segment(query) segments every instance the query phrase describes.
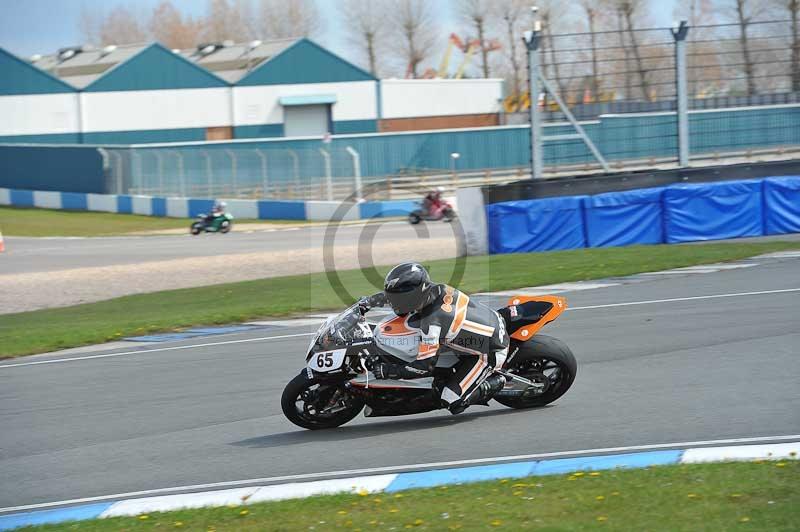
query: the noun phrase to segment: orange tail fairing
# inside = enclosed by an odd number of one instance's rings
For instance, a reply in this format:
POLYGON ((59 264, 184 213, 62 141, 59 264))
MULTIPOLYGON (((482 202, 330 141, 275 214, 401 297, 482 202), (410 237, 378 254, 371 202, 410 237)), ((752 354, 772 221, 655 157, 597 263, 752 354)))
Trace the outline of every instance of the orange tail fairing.
POLYGON ((532 301, 547 302, 552 304, 552 308, 537 322, 526 326, 519 329, 512 334, 511 338, 522 341, 528 340, 535 334, 545 325, 551 322, 567 309, 567 302, 566 298, 550 295, 543 295, 541 296, 514 296, 508 301, 508 305, 518 305, 532 301))

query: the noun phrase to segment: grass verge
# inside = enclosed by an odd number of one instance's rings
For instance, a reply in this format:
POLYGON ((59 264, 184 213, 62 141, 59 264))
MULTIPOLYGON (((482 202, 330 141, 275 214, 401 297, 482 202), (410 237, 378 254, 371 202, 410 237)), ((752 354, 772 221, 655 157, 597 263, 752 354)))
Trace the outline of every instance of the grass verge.
MULTIPOLYGON (((0 315, 0 358, 43 352, 118 339, 122 337, 197 325, 224 324, 267 316, 282 316, 312 311, 341 308, 343 304, 324 273, 232 283, 122 297, 101 302, 21 313, 0 315)), ((733 260, 769 252, 800 248, 797 242, 734 243, 700 245, 633 246, 624 248, 585 249, 559 252, 485 256, 467 258, 464 278, 457 285, 467 293, 501 290, 563 282, 596 279, 699 264, 733 260)), ((342 283, 354 297, 374 292, 377 288, 367 280, 360 269, 339 272, 342 283)), ((451 259, 428 262, 434 279, 448 281, 456 261, 451 259)), ((389 267, 378 268, 378 275, 384 275, 389 267)))
MULTIPOLYGON (((68 211, 34 208, 0 207, 0 230, 6 236, 43 237, 62 236, 116 236, 136 233, 174 229, 185 229, 188 234, 190 222, 188 218, 184 219, 98 212, 68 211)), ((303 221, 291 221, 235 219, 233 224, 254 223, 287 224, 303 224, 303 221)))
POLYGON ((800 465, 797 461, 668 466, 637 470, 617 470, 486 482, 409 491, 397 494, 339 495, 221 508, 190 510, 36 527, 43 531, 77 530, 91 532, 141 530, 193 530, 208 531, 247 530, 438 530, 537 529, 555 531, 607 530, 624 531, 659 530, 677 531, 714 530, 795 530, 800 516, 800 492, 796 488, 800 465))

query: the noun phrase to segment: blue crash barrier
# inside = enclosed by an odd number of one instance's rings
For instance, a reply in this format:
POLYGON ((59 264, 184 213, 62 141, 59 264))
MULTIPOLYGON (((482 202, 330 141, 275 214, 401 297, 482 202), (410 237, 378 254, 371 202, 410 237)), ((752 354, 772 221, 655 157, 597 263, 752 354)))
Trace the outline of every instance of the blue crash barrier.
POLYGON ((789 176, 791 177, 770 178, 763 180, 763 190, 765 211, 764 216, 765 234, 779 234, 800 232, 800 176, 789 176))
POLYGON ((763 235, 762 183, 758 180, 672 185, 666 188, 663 195, 665 218, 664 223, 667 243, 674 243, 756 236, 763 235))
POLYGON ((800 232, 800 175, 761 179, 692 184, 677 184, 666 187, 617 192, 588 196, 580 196, 514 201, 486 205, 487 224, 490 253, 508 253, 640 244, 674 243, 800 232))
POLYGON ((486 206, 490 253, 506 253, 572 249, 586 247, 581 206, 584 196, 569 196, 543 199, 506 202, 486 206))
POLYGON ((659 187, 619 192, 607 193, 589 196, 584 199, 584 207, 587 242, 588 247, 598 247, 621 246, 637 244, 659 244, 664 242, 664 233, 662 221, 662 204, 661 200, 664 187, 659 187))

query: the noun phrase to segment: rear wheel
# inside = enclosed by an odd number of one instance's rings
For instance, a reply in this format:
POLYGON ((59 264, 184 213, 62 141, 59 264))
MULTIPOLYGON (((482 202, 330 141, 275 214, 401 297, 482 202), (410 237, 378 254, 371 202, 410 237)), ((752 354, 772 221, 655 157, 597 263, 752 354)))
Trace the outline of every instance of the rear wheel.
POLYGON ((455 212, 450 208, 448 208, 444 210, 443 215, 443 220, 446 222, 452 222, 455 218, 455 212))
POLYGON ((342 382, 330 383, 323 383, 316 379, 309 379, 307 373, 303 371, 289 382, 283 392, 281 399, 281 407, 286 417, 293 423, 303 428, 314 430, 332 428, 345 424, 357 416, 364 406, 364 401, 348 393, 342 382))
POLYGON ((191 225, 190 230, 190 231, 192 235, 197 235, 203 230, 203 226, 200 222, 196 222, 191 225))
POLYGON ((521 346, 519 351, 509 365, 507 371, 534 382, 536 386, 526 386, 515 381, 513 387, 507 387, 493 398, 502 404, 514 408, 529 408, 547 405, 562 396, 571 387, 577 372, 577 363, 569 347, 559 339, 544 335, 537 335, 521 346))

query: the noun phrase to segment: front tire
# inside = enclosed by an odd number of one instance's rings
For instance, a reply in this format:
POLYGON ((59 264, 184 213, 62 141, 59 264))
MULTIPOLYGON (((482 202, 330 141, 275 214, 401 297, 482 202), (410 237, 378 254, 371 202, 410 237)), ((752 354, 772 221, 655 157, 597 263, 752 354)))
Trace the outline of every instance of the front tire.
POLYGON ((231 230, 232 226, 232 222, 226 220, 221 223, 220 228, 220 232, 224 234, 229 232, 231 230))
POLYGON ((413 225, 419 224, 421 220, 421 218, 417 212, 413 212, 409 214, 408 219, 409 223, 413 225))
POLYGON ((523 395, 515 397, 495 396, 495 400, 508 407, 520 409, 544 406, 553 402, 566 393, 573 383, 577 372, 577 363, 569 347, 559 339, 544 335, 536 335, 521 346, 519 351, 509 364, 507 371, 543 385, 543 389, 539 391, 529 389, 523 395))
POLYGON ((318 412, 318 404, 327 402, 337 391, 341 394, 344 389, 344 383, 324 383, 314 378, 309 379, 305 370, 304 370, 287 384, 281 398, 281 406, 284 414, 291 422, 300 427, 312 430, 326 429, 338 427, 350 421, 360 413, 364 406, 364 402, 359 398, 351 396, 345 392, 342 398, 344 408, 332 414, 318 412))

